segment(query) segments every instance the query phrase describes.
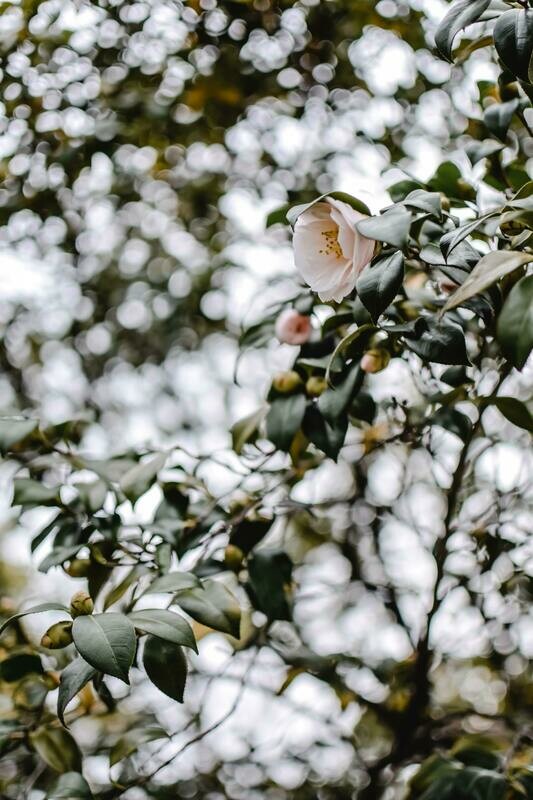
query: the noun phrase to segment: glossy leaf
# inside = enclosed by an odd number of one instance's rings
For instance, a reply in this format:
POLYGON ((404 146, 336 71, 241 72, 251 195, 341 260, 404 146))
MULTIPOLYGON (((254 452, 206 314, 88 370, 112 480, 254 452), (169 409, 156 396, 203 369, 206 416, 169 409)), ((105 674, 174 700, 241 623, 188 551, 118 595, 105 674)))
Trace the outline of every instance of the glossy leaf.
POLYGON ((266 431, 268 439, 279 449, 285 452, 289 451, 292 442, 301 425, 304 416, 306 405, 306 398, 302 393, 278 397, 271 402, 266 419, 266 431))
POLYGON ((198 587, 200 582, 197 576, 189 572, 171 572, 157 578, 149 585, 143 594, 164 593, 175 593, 187 589, 198 587))
POLYGON ((513 9, 501 14, 496 21, 493 33, 496 50, 500 59, 513 75, 528 83, 532 83, 532 77, 530 71, 530 63, 533 50, 533 10, 513 9))
POLYGON ((14 488, 13 505, 21 505, 26 507, 41 506, 56 506, 60 503, 59 494, 59 487, 47 487, 38 481, 28 478, 18 478, 14 480, 14 488))
POLYGON ((428 323, 428 327, 418 339, 410 338, 404 339, 407 347, 426 361, 448 365, 469 365, 464 335, 460 327, 454 324, 444 322, 440 323, 428 323))
POLYGON ((471 24, 477 21, 484 12, 490 6, 490 0, 455 0, 439 25, 435 35, 435 42, 437 49, 442 57, 448 61, 452 61, 452 51, 454 40, 458 33, 471 24))
POLYGON ((511 422, 518 427, 533 433, 533 417, 525 404, 516 398, 503 396, 491 398, 491 404, 496 406, 501 413, 511 422))
POLYGON ((504 353, 514 366, 521 370, 524 366, 533 347, 533 274, 520 280, 512 289, 504 304, 497 323, 497 339, 504 353))
POLYGON ((519 107, 519 100, 515 98, 504 103, 496 103, 488 107, 484 114, 484 122, 490 132, 503 142, 505 142, 507 137, 507 133, 514 115, 519 107))
POLYGON ((57 712, 60 720, 65 726, 64 715, 66 708, 69 703, 78 693, 96 674, 96 670, 81 657, 78 657, 65 667, 61 674, 58 695, 57 712))
POLYGON ((49 725, 44 725, 29 733, 29 740, 31 745, 47 765, 55 771, 60 773, 79 772, 81 768, 81 755, 78 746, 72 736, 63 728, 55 728, 49 725))
POLYGON ((356 292, 364 305, 370 313, 374 323, 392 302, 401 288, 404 274, 403 257, 402 252, 397 252, 386 256, 366 267, 361 274, 356 284, 356 292))
POLYGON ((394 247, 401 249, 407 244, 412 217, 406 209, 399 206, 394 206, 379 216, 375 216, 357 223, 356 226, 359 232, 366 237, 379 241, 384 242, 394 247))
POLYGON ((352 363, 348 368, 345 374, 339 382, 325 390, 318 399, 317 406, 324 419, 331 425, 335 426, 337 420, 344 414, 357 391, 362 384, 364 376, 357 363, 352 363))
POLYGON ((443 312, 455 308, 474 296, 482 292, 498 280, 522 266, 533 261, 533 254, 516 251, 494 251, 483 256, 462 284, 449 298, 443 308, 443 312))
POLYGON ((272 551, 260 550, 248 562, 249 579, 257 605, 267 616, 271 620, 291 620, 291 612, 288 600, 288 594, 292 578, 292 563, 288 555, 282 551, 272 551))
POLYGON ((194 634, 189 624, 184 618, 177 614, 166 609, 142 609, 131 613, 127 615, 137 630, 166 640, 178 645, 189 647, 197 652, 197 647, 194 634))
POLYGON ((239 638, 241 613, 240 607, 234 595, 220 582, 206 579, 200 588, 191 589, 180 593, 176 599, 177 604, 188 614, 197 621, 216 630, 229 634, 237 638, 239 638))
POLYGON ((132 467, 122 478, 120 482, 120 488, 129 500, 134 503, 137 499, 147 491, 154 482, 158 473, 163 468, 168 456, 164 453, 160 453, 155 456, 132 467))
POLYGON ((97 670, 121 679, 128 683, 128 673, 134 658, 136 646, 135 628, 126 615, 110 612, 102 614, 79 616, 74 620, 72 631, 74 643, 79 652, 86 661, 97 670))
POLYGON ((258 434, 258 430, 265 417, 268 410, 266 406, 263 406, 256 411, 237 421, 231 428, 232 444, 233 449, 239 456, 246 444, 254 441, 258 434))
POLYGON ((329 458, 336 460, 343 445, 346 437, 348 422, 348 418, 346 413, 341 414, 333 423, 328 422, 320 412, 319 408, 314 405, 307 408, 303 424, 303 432, 312 443, 329 458))
POLYGON ((52 611, 61 611, 69 614, 67 607, 61 604, 53 602, 48 602, 31 607, 12 616, 0 626, 0 636, 6 628, 15 621, 27 615, 47 612, 52 611))
POLYGON ((14 682, 24 677, 29 674, 43 674, 43 668, 41 658, 36 654, 26 653, 15 653, 0 661, 0 680, 7 682, 14 682))
POLYGON ((143 654, 143 665, 150 680, 165 695, 178 702, 182 703, 188 670, 186 658, 181 647, 171 642, 150 635, 146 641, 143 654))

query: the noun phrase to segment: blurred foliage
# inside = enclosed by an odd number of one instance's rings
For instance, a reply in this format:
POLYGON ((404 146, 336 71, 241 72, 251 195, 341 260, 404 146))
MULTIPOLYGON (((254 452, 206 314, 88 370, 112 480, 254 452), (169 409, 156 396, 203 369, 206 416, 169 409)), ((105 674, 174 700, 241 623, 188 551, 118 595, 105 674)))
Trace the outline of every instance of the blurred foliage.
POLYGON ((11 504, 6 526, 30 531, 39 572, 76 580, 76 592, 66 605, 59 590, 32 603, 8 566, 0 644, 0 794, 6 798, 225 797, 500 800, 533 796, 531 707, 531 396, 532 294, 531 69, 533 13, 525 3, 456 0, 451 6, 398 0, 288 3, 255 2, 21 2, 1 5, 2 64, 0 238, 6 256, 37 265, 51 284, 41 307, 24 297, 2 301, 0 452, 11 504), (379 182, 389 200, 355 225, 357 234, 375 241, 374 258, 339 302, 326 302, 275 267, 251 292, 265 303, 251 326, 239 326, 248 309, 240 297, 249 265, 242 252, 288 253, 289 230, 325 196, 360 211, 379 182), (262 405, 234 423, 226 449, 185 447, 216 418, 217 393, 208 412, 200 394, 186 400, 199 372, 176 376, 188 352, 199 365, 211 340, 230 348, 238 377, 250 351, 274 362, 273 335, 287 309, 313 319, 310 338, 288 352, 288 369, 274 376, 262 405), (152 417, 155 443, 130 447, 125 420, 144 400, 152 417), (241 747, 226 759, 212 742, 236 718, 241 747), (214 631, 231 658, 217 674, 202 655, 214 631), (307 679, 334 706, 298 702, 298 686, 307 679), (269 697, 264 718, 245 706, 253 690, 269 697), (289 738, 290 721, 303 716, 309 728, 304 741, 289 738), (368 188, 336 191, 354 173, 368 188), (217 693, 215 722, 205 711, 210 686, 217 693), (263 216, 269 230, 260 234, 245 217, 263 216), (227 705, 225 681, 238 684, 236 698, 227 705))

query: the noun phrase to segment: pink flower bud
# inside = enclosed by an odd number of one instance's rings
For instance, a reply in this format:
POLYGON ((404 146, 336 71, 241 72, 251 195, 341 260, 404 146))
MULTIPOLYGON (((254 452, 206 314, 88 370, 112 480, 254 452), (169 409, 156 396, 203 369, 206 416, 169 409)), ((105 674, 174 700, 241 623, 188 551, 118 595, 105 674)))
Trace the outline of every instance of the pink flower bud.
POLYGON ((295 345, 301 345, 308 341, 312 332, 311 322, 309 316, 303 315, 298 312, 294 309, 285 309, 277 318, 275 326, 275 333, 280 342, 295 345))
POLYGON ((390 355, 386 350, 380 349, 374 349, 365 352, 360 361, 360 368, 367 373, 376 373, 384 369, 388 364, 390 360, 390 355))

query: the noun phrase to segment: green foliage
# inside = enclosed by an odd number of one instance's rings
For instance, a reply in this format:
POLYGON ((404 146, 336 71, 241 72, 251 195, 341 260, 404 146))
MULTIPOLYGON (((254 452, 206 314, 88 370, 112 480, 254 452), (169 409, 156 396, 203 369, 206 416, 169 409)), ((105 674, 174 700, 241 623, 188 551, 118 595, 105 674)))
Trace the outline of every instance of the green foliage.
POLYGON ((129 682, 128 673, 134 659, 136 646, 135 631, 132 623, 126 615, 110 612, 103 614, 80 616, 75 619, 72 628, 72 632, 74 643, 81 656, 94 668, 105 673, 129 682))
MULTIPOLYGON (((9 521, 31 530, 31 548, 46 586, 59 586, 64 573, 79 583, 71 608, 53 601, 27 607, 21 585, 11 585, 13 565, 2 569, 0 679, 2 695, 0 796, 112 800, 131 790, 141 798, 275 796, 285 800, 400 797, 405 774, 412 776, 406 796, 419 800, 506 800, 533 795, 526 636, 531 597, 526 432, 533 431, 527 364, 533 344, 531 128, 533 12, 525 3, 454 0, 435 29, 433 5, 404 2, 175 2, 74 4, 17 3, 3 9, 1 134, 5 137, 0 214, 1 248, 53 271, 50 293, 40 309, 25 297, 2 304, 0 449, 12 497, 9 521), (241 687, 228 718, 252 689, 289 709, 282 731, 268 730, 269 709, 257 720, 247 753, 227 762, 208 738, 226 719, 204 727, 203 703, 222 691, 224 679, 241 687), (292 230, 305 210, 315 238, 303 254, 323 279, 318 254, 329 248, 328 277, 342 261, 340 301, 331 301, 287 267, 292 230), (256 396, 258 407, 227 430, 229 453, 211 433, 242 391, 226 382, 227 353, 235 355, 237 386, 256 396), (278 316, 289 307, 313 320, 311 336, 274 354, 278 316), (201 641, 214 632, 231 658, 218 675, 205 669, 201 641), (271 736, 298 778, 279 779, 265 747, 271 736), (354 223, 328 215, 328 197, 341 201, 367 217, 354 223), (291 738, 290 724, 311 710, 305 748, 291 738), (339 706, 324 716, 320 699, 309 709, 305 692, 311 685, 339 706), (375 240, 370 264, 356 264, 358 235, 375 240), (170 745, 180 736, 177 756, 151 754, 147 770, 142 749, 170 745), (35 631, 46 612, 62 612, 63 620, 35 631), (239 209, 264 212, 265 233, 239 209), (276 255, 284 263, 282 276, 265 267, 276 255), (178 756, 191 746, 184 780, 178 756), (208 382, 194 371, 207 362, 208 382), (58 285, 66 298, 55 308, 58 285)), ((26 595, 47 593, 29 577, 26 595)))
POLYGON ((143 665, 150 680, 156 687, 168 697, 178 702, 183 702, 183 697, 187 675, 187 663, 186 658, 181 647, 170 641, 154 636, 148 636, 143 650, 143 665))
POLYGON ((524 278, 515 285, 507 298, 498 320, 497 337, 506 356, 510 359, 511 363, 519 369, 523 368, 533 346, 533 277, 529 276, 524 278))

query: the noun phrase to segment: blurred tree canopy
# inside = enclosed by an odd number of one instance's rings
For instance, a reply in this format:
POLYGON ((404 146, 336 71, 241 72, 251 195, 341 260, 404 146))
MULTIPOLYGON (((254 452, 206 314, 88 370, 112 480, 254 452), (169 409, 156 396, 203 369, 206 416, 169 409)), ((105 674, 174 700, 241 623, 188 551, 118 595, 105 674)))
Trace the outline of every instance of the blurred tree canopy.
POLYGON ((0 235, 4 268, 0 310, 0 440, 3 513, 0 547, 0 795, 12 799, 200 798, 482 800, 533 798, 531 456, 533 197, 533 9, 526 0, 441 0, 159 1, 22 0, 1 4, 0 235), (332 301, 322 287, 342 262, 332 301))

